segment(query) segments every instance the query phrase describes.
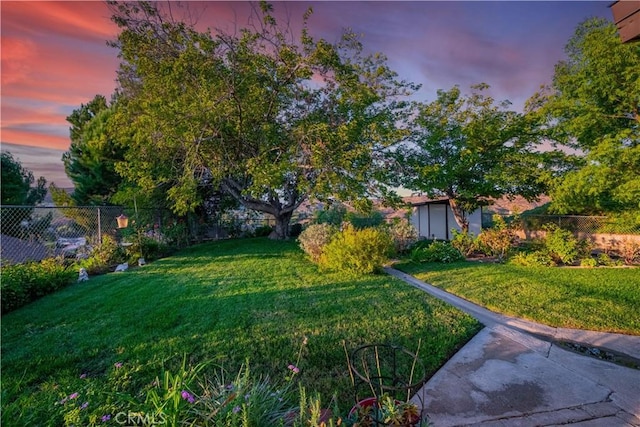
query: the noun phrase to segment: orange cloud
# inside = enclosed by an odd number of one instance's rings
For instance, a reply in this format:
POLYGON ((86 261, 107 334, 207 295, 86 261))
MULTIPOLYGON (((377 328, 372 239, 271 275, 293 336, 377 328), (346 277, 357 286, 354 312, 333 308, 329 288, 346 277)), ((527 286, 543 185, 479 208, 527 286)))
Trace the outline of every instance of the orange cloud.
POLYGON ((52 132, 26 130, 7 128, 3 128, 2 133, 2 137, 3 145, 7 143, 12 144, 38 147, 45 148, 50 148, 58 150, 68 150, 70 145, 70 141, 69 137, 60 136, 50 133, 52 132))

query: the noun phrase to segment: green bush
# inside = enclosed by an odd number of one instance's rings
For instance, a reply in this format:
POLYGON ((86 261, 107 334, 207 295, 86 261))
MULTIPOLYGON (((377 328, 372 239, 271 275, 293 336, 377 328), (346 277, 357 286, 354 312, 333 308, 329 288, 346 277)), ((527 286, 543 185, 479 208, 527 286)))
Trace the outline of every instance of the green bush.
POLYGON ((595 258, 591 257, 587 257, 580 260, 580 266, 583 267, 590 267, 588 268, 596 267, 598 264, 597 260, 595 258))
POLYGON ((326 245, 330 242, 332 237, 337 233, 337 228, 331 224, 325 223, 320 224, 313 224, 304 229, 298 238, 298 241, 302 250, 306 253, 313 262, 318 262, 323 252, 326 245))
POLYGON ((598 265, 607 267, 620 266, 624 265, 624 262, 620 260, 615 260, 611 258, 608 254, 604 253, 599 253, 596 260, 598 265))
MULTIPOLYGON (((171 249, 168 244, 161 242, 154 238, 143 235, 142 234, 139 238, 134 236, 130 239, 132 244, 124 249, 124 252, 126 260, 129 264, 136 264, 139 258, 143 258, 147 261, 158 259, 167 256, 171 253, 171 249)), ((106 268, 121 262, 112 262, 103 265, 106 268)), ((120 255, 119 254, 110 261, 117 261, 120 255)))
POLYGON ((7 265, 2 267, 2 278, 0 286, 0 293, 2 313, 5 314, 41 297, 71 284, 77 277, 77 273, 58 259, 51 258, 36 262, 31 262, 23 264, 7 265))
POLYGON ((543 251, 535 251, 531 252, 519 252, 510 258, 508 262, 509 264, 528 267, 555 266, 555 262, 547 252, 543 251))
POLYGON ((392 223, 388 225, 388 230, 393 242, 396 253, 402 254, 407 252, 418 240, 418 232, 414 226, 405 218, 395 218, 392 223))
POLYGON ((80 261, 79 265, 87 270, 89 275, 103 273, 109 270, 112 266, 123 263, 129 260, 130 257, 125 248, 119 245, 115 239, 111 235, 104 234, 102 237, 102 242, 94 247, 90 255, 87 259, 80 261))
POLYGON ((419 245, 414 248, 411 254, 412 261, 420 263, 429 262, 434 262, 449 263, 457 261, 464 260, 464 257, 460 251, 447 242, 434 241, 427 246, 423 246, 419 245))
POLYGON ((476 251, 478 247, 478 243, 477 238, 467 232, 465 233, 459 231, 455 229, 452 230, 453 237, 450 242, 450 244, 466 257, 472 255, 476 251))
POLYGON ((574 263, 586 250, 585 243, 580 241, 574 236, 572 232, 561 228, 553 224, 548 224, 544 227, 547 232, 544 241, 545 250, 557 264, 561 263, 566 265, 574 263))
POLYGON ((340 232, 335 235, 324 249, 319 259, 319 264, 322 268, 356 274, 368 274, 379 270, 387 261, 393 250, 393 243, 389 234, 381 228, 371 228, 357 229, 349 224, 340 232))
POLYGON ((251 234, 252 237, 266 237, 270 235, 273 230, 273 227, 268 225, 264 225, 262 226, 256 227, 251 234))

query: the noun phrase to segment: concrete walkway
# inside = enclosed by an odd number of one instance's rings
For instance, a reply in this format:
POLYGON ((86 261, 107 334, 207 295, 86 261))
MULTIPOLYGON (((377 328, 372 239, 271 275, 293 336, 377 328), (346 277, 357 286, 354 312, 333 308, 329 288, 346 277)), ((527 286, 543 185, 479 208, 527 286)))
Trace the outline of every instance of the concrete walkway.
POLYGON ((471 426, 553 426, 570 424, 574 427, 640 426, 640 336, 555 328, 494 313, 394 269, 387 268, 388 273, 457 307, 479 320, 485 327, 435 374, 413 398, 420 404, 434 427, 471 426), (601 350, 616 356, 625 366, 567 350, 562 343, 571 343, 601 350))

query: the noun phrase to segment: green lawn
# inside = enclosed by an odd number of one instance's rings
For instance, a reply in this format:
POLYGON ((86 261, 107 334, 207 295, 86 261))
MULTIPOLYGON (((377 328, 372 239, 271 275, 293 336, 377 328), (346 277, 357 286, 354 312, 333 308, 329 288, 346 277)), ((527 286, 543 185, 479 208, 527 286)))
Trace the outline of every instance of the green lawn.
POLYGON ((450 264, 418 264, 406 262, 395 267, 424 281, 496 312, 527 319, 552 326, 624 333, 640 335, 640 268, 592 268, 524 267, 511 265, 471 262, 461 262, 450 264))
POLYGON ((287 372, 287 365, 295 362, 304 337, 309 338, 300 362, 301 373, 298 378, 308 389, 320 392, 327 402, 335 392, 343 409, 351 406, 353 397, 342 341, 351 349, 366 343, 387 342, 415 349, 422 340, 420 355, 430 375, 479 330, 480 325, 467 315, 399 281, 385 275, 351 278, 338 274, 321 273, 307 260, 294 242, 276 242, 265 239, 227 240, 194 247, 179 254, 127 272, 94 277, 88 282, 74 285, 2 317, 2 425, 61 425, 65 409, 56 402, 76 391, 80 393, 78 401, 87 401, 86 410, 98 417, 112 408, 116 391, 131 395, 148 386, 163 368, 177 369, 186 355, 189 363, 212 360, 233 374, 248 359, 253 374, 282 378, 287 372))

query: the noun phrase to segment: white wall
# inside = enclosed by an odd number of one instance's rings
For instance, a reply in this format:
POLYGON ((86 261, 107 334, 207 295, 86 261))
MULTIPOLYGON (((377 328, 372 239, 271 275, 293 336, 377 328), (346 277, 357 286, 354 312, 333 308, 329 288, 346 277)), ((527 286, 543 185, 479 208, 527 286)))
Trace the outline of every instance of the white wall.
MULTIPOLYGON (((462 230, 456 222, 452 211, 448 204, 427 204, 419 206, 413 208, 410 221, 418 231, 419 236, 430 239, 434 237, 437 239, 448 240, 451 238, 451 229, 462 230)), ((477 236, 481 231, 481 221, 482 217, 480 208, 469 215, 469 232, 477 236)))

